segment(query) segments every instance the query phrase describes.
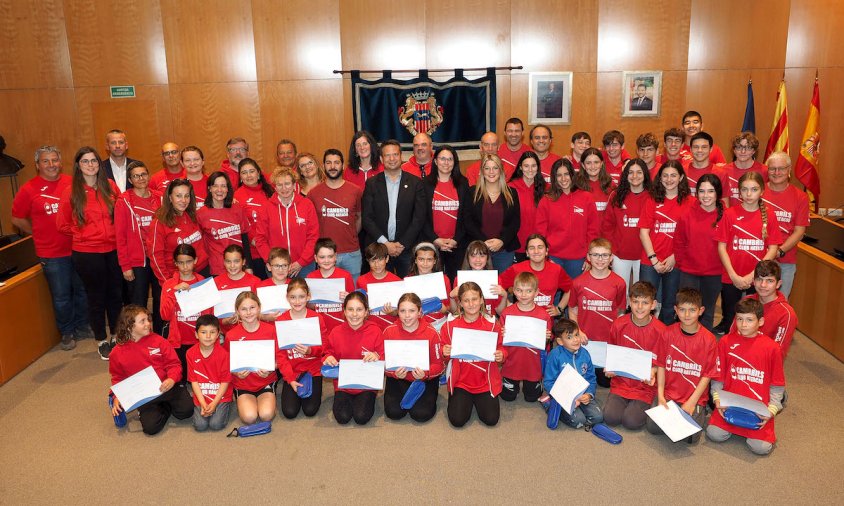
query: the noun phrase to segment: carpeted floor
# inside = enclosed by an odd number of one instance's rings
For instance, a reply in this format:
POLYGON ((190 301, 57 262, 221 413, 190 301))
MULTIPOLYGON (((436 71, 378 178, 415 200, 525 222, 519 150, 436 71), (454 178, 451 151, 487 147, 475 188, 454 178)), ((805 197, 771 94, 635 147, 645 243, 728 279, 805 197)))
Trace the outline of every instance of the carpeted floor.
MULTIPOLYGON (((227 439, 223 433, 195 433, 189 422, 173 422, 155 438, 143 435, 136 415, 131 414, 128 429, 116 430, 106 408, 107 364, 98 358, 92 341, 83 341, 72 353, 54 349, 0 389, 0 504, 229 504, 310 503, 351 504, 398 502, 481 504, 621 503, 626 504, 758 503, 844 504, 841 475, 844 464, 844 424, 841 417, 844 400, 844 365, 801 335, 797 335, 785 366, 790 405, 777 419, 778 446, 770 457, 754 457, 739 438, 720 445, 704 440, 694 446, 672 444, 668 438, 621 430, 625 442, 615 447, 586 432, 562 427, 549 432, 541 407, 521 401, 503 405, 500 426, 488 429, 475 420, 459 431, 450 427, 444 412, 446 392, 441 388, 438 416, 428 424, 385 420, 380 397, 375 418, 368 426, 337 426, 331 414, 332 392, 327 383, 321 410, 314 419, 275 420, 272 434, 246 439, 227 439)), ((608 391, 599 387, 599 399, 604 400, 608 391)))

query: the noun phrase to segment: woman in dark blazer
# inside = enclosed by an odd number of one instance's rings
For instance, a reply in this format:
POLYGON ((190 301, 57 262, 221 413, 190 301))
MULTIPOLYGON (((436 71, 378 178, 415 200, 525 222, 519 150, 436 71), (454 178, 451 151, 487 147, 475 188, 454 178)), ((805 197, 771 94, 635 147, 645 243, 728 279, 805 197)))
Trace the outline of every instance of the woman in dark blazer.
POLYGON ((433 162, 434 169, 424 179, 427 217, 422 239, 433 243, 439 250, 444 272, 453 282, 462 261, 466 245, 463 219, 460 213, 461 202, 466 202, 469 189, 467 180, 461 171, 457 152, 450 145, 441 145, 435 152, 433 162))
POLYGON ((506 185, 502 161, 496 154, 482 155, 481 164, 481 172, 477 185, 469 189, 467 199, 461 202, 460 209, 466 234, 465 241, 479 240, 484 242, 492 253, 493 267, 501 273, 514 262, 514 252, 520 246, 517 234, 520 228, 520 208, 518 194, 506 185))

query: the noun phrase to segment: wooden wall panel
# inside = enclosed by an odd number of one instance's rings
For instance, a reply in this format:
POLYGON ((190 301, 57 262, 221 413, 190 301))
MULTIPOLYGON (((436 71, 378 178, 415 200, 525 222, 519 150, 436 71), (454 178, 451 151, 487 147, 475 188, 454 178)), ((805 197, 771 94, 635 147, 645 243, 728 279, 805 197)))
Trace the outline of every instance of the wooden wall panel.
POLYGON ((264 163, 261 132, 261 115, 259 105, 258 85, 255 81, 241 83, 215 83, 170 85, 170 92, 174 137, 180 145, 195 145, 201 148, 205 156, 206 173, 216 170, 225 156, 225 144, 228 139, 236 136, 245 138, 249 142, 251 155, 260 163, 264 163))
POLYGON ((287 0, 282 4, 276 0, 253 0, 252 7, 257 75, 259 81, 276 80, 336 78, 332 71, 341 67, 339 3, 335 0, 287 0))
POLYGON ((342 54, 342 65, 344 70, 363 69, 371 70, 390 69, 411 69, 426 68, 426 26, 424 5, 416 0, 394 0, 387 2, 379 0, 342 0, 340 4, 340 30, 342 54))
POLYGON ((67 87, 72 86, 72 76, 67 44, 62 2, 58 0, 1 0, 0 5, 0 56, 0 89, 67 87))
POLYGON ((425 9, 426 59, 426 68, 457 68, 499 66, 506 66, 510 64, 510 0, 485 1, 481 0, 462 1, 458 0, 427 0, 425 9))
POLYGON ((168 76, 170 84, 236 82, 253 81, 257 78, 251 4, 249 0, 161 0, 164 41, 166 47, 168 76))
POLYGON ((832 0, 792 0, 788 28, 788 44, 786 58, 786 65, 790 67, 800 66, 811 67, 839 67, 844 66, 844 55, 841 50, 844 39, 844 10, 840 1, 832 0))
POLYGON ((157 1, 131 1, 115 2, 108 0, 65 0, 65 10, 69 49, 72 63, 74 83, 75 87, 121 85, 166 84, 167 74, 160 5, 157 1))
MULTIPOLYGON (((593 0, 569 0, 563 3, 557 2, 550 4, 544 0, 527 0, 511 2, 511 17, 512 65, 525 67, 524 71, 564 71, 587 72, 596 71, 597 47, 598 13, 597 2, 593 0)), ((527 103, 527 86, 525 86, 525 103, 527 103)))

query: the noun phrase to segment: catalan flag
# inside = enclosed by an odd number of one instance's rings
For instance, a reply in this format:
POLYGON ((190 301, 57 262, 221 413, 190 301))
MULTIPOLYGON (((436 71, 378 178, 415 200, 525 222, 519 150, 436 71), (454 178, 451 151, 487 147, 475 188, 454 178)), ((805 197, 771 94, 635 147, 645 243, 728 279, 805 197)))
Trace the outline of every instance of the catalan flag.
POLYGON ((764 158, 766 161, 771 152, 778 151, 789 152, 788 139, 788 122, 787 103, 785 81, 783 80, 778 87, 777 96, 777 100, 772 129, 766 148, 764 158))
POLYGON ((795 174, 798 179, 806 188, 810 200, 816 210, 819 204, 820 184, 818 170, 820 139, 819 129, 820 109, 819 87, 817 77, 816 77, 806 125, 803 135, 800 150, 795 167, 795 174))

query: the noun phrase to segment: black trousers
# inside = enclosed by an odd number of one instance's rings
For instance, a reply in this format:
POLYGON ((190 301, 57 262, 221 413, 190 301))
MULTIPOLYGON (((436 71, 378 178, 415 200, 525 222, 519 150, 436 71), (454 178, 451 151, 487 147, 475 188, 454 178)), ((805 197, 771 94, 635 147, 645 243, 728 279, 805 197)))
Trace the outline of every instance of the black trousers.
POLYGON ((135 279, 128 283, 129 295, 129 303, 138 305, 143 307, 147 307, 150 290, 152 294, 152 309, 153 331, 160 335, 162 331, 163 321, 160 315, 161 286, 157 278, 154 274, 147 259, 147 266, 143 267, 133 267, 132 269, 135 279))
POLYGON ((346 392, 338 391, 335 395, 333 407, 333 413, 336 420, 339 424, 344 425, 348 423, 354 418, 356 424, 363 425, 369 422, 374 413, 376 395, 376 391, 366 391, 356 394, 351 394, 346 392))
POLYGON ((73 251, 72 256, 73 265, 84 285, 88 300, 89 322, 97 341, 105 340, 108 336, 106 332, 106 318, 110 332, 115 333, 118 318, 122 307, 122 290, 123 278, 118 262, 116 250, 105 253, 88 253, 73 251))
POLYGON ((403 418, 409 413, 411 418, 415 421, 420 422, 424 422, 431 419, 435 416, 439 385, 439 376, 425 381, 425 391, 410 410, 401 409, 401 401, 411 384, 411 381, 387 377, 383 396, 385 415, 390 419, 395 420, 399 420, 403 418))
POLYGON ((460 388, 454 388, 454 392, 449 395, 447 410, 450 423, 455 427, 462 427, 468 422, 471 416, 473 407, 477 412, 479 420, 487 426, 493 426, 498 423, 500 416, 500 406, 498 396, 493 396, 488 392, 477 394, 473 394, 460 388))
POLYGON ((743 291, 738 289, 732 284, 724 283, 721 288, 722 319, 718 326, 728 331, 735 317, 735 305, 745 296, 755 293, 755 289, 752 285, 748 289, 743 291))
POLYGON ((296 418, 300 410, 308 417, 312 417, 316 415, 319 410, 321 405, 322 389, 322 376, 313 376, 312 393, 310 397, 303 399, 298 396, 295 389, 288 383, 282 380, 283 385, 280 392, 279 404, 281 413, 285 418, 290 419, 296 418))
POLYGON ((542 394, 542 386, 541 381, 514 380, 505 377, 503 380, 503 388, 500 396, 502 400, 509 402, 514 401, 517 397, 520 390, 520 381, 524 394, 524 398, 526 402, 536 402, 542 394))
POLYGON ((142 428, 144 433, 148 435, 155 435, 163 429, 167 422, 171 414, 178 419, 183 420, 192 417, 194 409, 194 405, 186 387, 182 384, 177 383, 169 390, 156 399, 145 404, 138 409, 142 428))

